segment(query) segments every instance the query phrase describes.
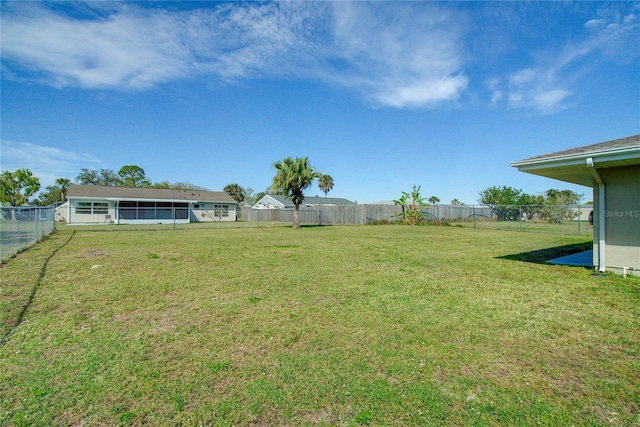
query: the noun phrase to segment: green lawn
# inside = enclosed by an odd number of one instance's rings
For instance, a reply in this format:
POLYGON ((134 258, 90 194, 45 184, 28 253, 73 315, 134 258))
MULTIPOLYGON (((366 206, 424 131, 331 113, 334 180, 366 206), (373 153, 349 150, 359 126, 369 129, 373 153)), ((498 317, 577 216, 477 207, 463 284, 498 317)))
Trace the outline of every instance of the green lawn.
POLYGON ((640 279, 593 275, 589 269, 541 264, 543 256, 583 248, 590 237, 461 227, 359 226, 349 227, 243 227, 214 224, 198 227, 131 229, 65 227, 0 268, 0 425, 303 425, 567 426, 625 426, 640 425, 640 279))

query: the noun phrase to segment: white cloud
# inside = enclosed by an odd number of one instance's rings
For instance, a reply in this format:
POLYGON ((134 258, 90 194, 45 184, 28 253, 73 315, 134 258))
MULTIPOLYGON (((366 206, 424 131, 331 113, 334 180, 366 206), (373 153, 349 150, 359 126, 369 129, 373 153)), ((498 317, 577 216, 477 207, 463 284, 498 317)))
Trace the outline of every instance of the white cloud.
POLYGON ((571 96, 576 92, 580 77, 589 72, 598 72, 594 68, 596 64, 613 59, 624 62, 637 58, 639 52, 637 48, 638 26, 636 15, 632 13, 624 16, 617 14, 608 19, 601 18, 588 20, 584 25, 589 33, 579 41, 566 41, 560 44, 560 49, 537 54, 536 59, 531 67, 516 70, 502 79, 495 78, 487 80, 486 85, 491 93, 491 105, 495 106, 496 102, 505 98, 510 109, 527 109, 543 115, 556 113, 570 107, 571 96))
POLYGON ((59 87, 76 86, 87 88, 146 88, 156 83, 185 75, 185 65, 189 60, 190 54, 175 38, 175 30, 179 23, 164 13, 149 13, 145 15, 130 13, 126 7, 118 13, 99 20, 76 20, 56 14, 42 7, 30 4, 3 14, 2 27, 2 42, 3 56, 10 61, 19 63, 29 69, 43 74, 42 80, 46 79, 51 85, 59 87))
POLYGON ((607 22, 603 19, 593 19, 591 20, 590 20, 585 23, 585 27, 594 30, 596 30, 605 26, 607 22))
POLYGON ((42 188, 53 184, 57 178, 62 177, 72 179, 79 173, 81 168, 93 168, 100 160, 89 154, 67 151, 26 142, 17 142, 2 139, 0 143, 0 150, 2 154, 2 162, 0 166, 1 171, 13 171, 22 168, 27 168, 40 179, 42 188))
POLYGON ((569 90, 560 87, 561 85, 557 80, 554 70, 545 70, 529 68, 518 71, 508 76, 508 102, 509 108, 527 108, 532 109, 541 114, 551 114, 562 110, 568 107, 566 100, 572 94, 569 90))
POLYGON ((376 104, 397 107, 417 107, 455 100, 467 86, 468 79, 463 72, 456 19, 432 4, 286 2, 280 3, 216 4, 215 8, 180 11, 143 7, 130 3, 117 3, 110 8, 100 3, 65 3, 53 9, 42 3, 9 3, 3 4, 2 25, 2 47, 5 76, 29 74, 27 78, 57 87, 78 87, 92 89, 140 90, 179 79, 204 76, 223 81, 254 77, 287 76, 321 80, 356 90, 376 104), (68 13, 63 15, 58 9, 66 9, 68 13))
POLYGON ((338 79, 350 79, 348 84, 360 89, 378 104, 399 107, 412 107, 428 105, 457 99, 467 86, 469 80, 462 71, 461 47, 459 40, 459 27, 451 13, 443 11, 434 6, 421 3, 418 9, 415 5, 394 3, 391 8, 384 4, 346 3, 335 2, 335 55, 342 64, 348 64, 350 68, 337 70, 338 79))

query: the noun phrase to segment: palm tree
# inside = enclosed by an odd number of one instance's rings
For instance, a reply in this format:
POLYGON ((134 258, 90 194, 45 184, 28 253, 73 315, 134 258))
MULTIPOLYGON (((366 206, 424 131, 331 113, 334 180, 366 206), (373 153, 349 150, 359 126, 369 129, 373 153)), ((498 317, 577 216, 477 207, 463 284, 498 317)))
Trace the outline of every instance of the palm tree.
POLYGON ((55 180, 55 184, 59 186, 60 186, 60 190, 61 200, 64 204, 66 197, 67 192, 70 184, 70 180, 65 178, 59 178, 55 180))
POLYGON ((440 199, 436 196, 431 196, 427 201, 433 205, 440 202, 440 199))
POLYGON ((318 178, 322 175, 312 167, 307 157, 301 158, 296 158, 288 157, 280 161, 275 162, 273 165, 277 172, 273 179, 272 188, 276 194, 284 195, 294 203, 294 219, 293 228, 299 228, 299 207, 302 203, 304 199, 303 191, 311 185, 314 179, 318 178))
POLYGON ((223 191, 233 198, 238 204, 239 207, 245 199, 245 189, 237 183, 233 183, 225 186, 223 191))
POLYGON ((326 174, 322 174, 321 176, 320 174, 318 186, 324 193, 325 194, 325 198, 327 197, 327 193, 333 189, 334 183, 333 179, 330 175, 326 174))

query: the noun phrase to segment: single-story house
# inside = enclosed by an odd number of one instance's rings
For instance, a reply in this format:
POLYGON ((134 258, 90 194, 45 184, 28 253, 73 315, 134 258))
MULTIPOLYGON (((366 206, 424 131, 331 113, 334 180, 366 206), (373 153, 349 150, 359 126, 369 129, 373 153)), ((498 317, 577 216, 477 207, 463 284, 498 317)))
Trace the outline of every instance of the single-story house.
MULTIPOLYGON (((251 207, 255 209, 289 208, 293 209, 294 205, 292 201, 284 196, 280 195, 265 195, 251 207)), ((331 206, 352 205, 356 203, 343 198, 317 197, 319 196, 309 197, 305 196, 303 203, 300 207, 331 206)))
POLYGON ((235 221, 237 202, 226 193, 200 190, 187 190, 81 185, 71 184, 67 193, 66 213, 60 215, 70 224, 145 224, 226 221, 235 221))
POLYGON ((594 226, 593 265, 598 267, 599 271, 612 270, 619 273, 640 275, 640 134, 628 137, 575 148, 538 156, 511 163, 515 167, 521 171, 593 188, 593 220, 594 226))

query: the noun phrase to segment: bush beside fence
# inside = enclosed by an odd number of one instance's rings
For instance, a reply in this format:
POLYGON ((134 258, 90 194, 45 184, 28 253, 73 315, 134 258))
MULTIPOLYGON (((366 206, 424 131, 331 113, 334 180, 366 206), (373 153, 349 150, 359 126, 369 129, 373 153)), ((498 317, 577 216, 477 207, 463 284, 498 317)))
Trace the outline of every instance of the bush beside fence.
POLYGON ((31 246, 48 235, 55 230, 55 207, 0 207, 0 259, 2 263, 21 251, 31 246))

